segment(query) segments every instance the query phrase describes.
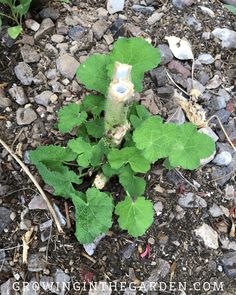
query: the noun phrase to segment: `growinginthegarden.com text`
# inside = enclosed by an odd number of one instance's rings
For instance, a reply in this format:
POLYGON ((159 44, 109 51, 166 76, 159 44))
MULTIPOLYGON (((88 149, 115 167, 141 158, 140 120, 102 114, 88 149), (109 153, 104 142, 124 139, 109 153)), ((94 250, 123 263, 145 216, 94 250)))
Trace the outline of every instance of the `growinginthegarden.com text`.
POLYGON ((103 291, 110 290, 116 292, 125 291, 125 290, 145 292, 152 291, 174 292, 177 291, 200 291, 205 292, 212 291, 223 292, 225 287, 223 282, 185 282, 141 282, 138 286, 134 283, 122 282, 89 282, 91 283, 83 282, 59 282, 61 283, 53 282, 40 282, 32 281, 30 282, 14 282, 12 287, 14 291, 20 291, 29 289, 35 291, 39 291, 40 289, 49 290, 52 292, 59 291, 80 291, 99 290, 103 291))

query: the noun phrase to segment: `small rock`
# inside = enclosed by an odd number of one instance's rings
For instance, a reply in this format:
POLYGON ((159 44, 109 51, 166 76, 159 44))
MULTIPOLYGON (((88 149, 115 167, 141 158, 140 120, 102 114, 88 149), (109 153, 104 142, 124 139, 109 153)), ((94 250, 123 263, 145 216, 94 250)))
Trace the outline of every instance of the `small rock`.
POLYGON ((47 107, 50 101, 51 101, 51 97, 55 94, 53 92, 49 91, 43 91, 43 92, 35 97, 35 100, 37 104, 42 105, 46 107, 47 107))
POLYGON ((44 264, 45 259, 41 253, 37 253, 39 254, 33 254, 29 255, 28 262, 28 271, 33 272, 38 272, 43 271, 43 270, 45 266, 45 262, 44 264))
POLYGON ((130 244, 125 248, 125 249, 122 254, 122 258, 125 259, 129 259, 131 257, 135 250, 136 246, 135 242, 134 242, 130 244))
POLYGON ((107 30, 108 28, 108 23, 105 21, 103 20, 99 20, 93 24, 92 29, 93 32, 97 40, 100 40, 103 36, 107 30))
POLYGON ((155 95, 152 89, 149 89, 143 93, 143 97, 141 99, 141 104, 145 106, 149 111, 151 113, 154 115, 158 114, 159 113, 159 109, 156 103, 155 102, 155 95))
POLYGON ((31 210, 47 210, 48 208, 46 203, 42 197, 43 196, 36 194, 38 195, 35 195, 28 205, 28 208, 31 210))
POLYGON ((236 251, 236 243, 235 241, 231 241, 227 238, 220 238, 221 245, 222 249, 231 250, 232 250, 236 251))
POLYGON ((120 11, 123 11, 124 7, 125 0, 108 0, 107 3, 107 9, 110 14, 113 14, 120 11))
POLYGON ((106 41, 107 45, 111 45, 114 41, 114 39, 112 35, 113 34, 107 34, 103 36, 104 40, 106 41))
POLYGON ((204 6, 199 6, 202 11, 207 15, 208 15, 213 18, 215 17, 215 13, 209 8, 204 6))
POLYGON ((37 115, 33 109, 29 107, 27 108, 21 108, 17 109, 16 114, 16 120, 18 125, 28 125, 30 124, 37 119, 37 115))
POLYGON ((147 23, 150 25, 153 25, 161 19, 164 14, 164 13, 155 12, 147 19, 147 23))
POLYGON ((162 202, 158 201, 160 202, 155 203, 154 205, 154 209, 156 213, 157 216, 161 215, 164 207, 162 202))
POLYGON ((135 5, 132 6, 132 9, 136 12, 142 13, 145 14, 150 14, 155 11, 154 7, 148 6, 144 6, 135 4, 135 5))
POLYGON ((218 235, 216 231, 211 228, 208 224, 204 223, 202 225, 195 230, 194 231, 196 235, 202 238, 205 245, 207 247, 214 249, 218 249, 219 245, 218 240, 218 235))
POLYGON ((160 66, 160 67, 154 69, 150 72, 151 76, 151 77, 154 82, 158 87, 165 86, 167 83, 167 79, 168 79, 165 67, 164 66, 160 66))
POLYGON ((112 24, 109 29, 110 29, 110 30, 112 34, 115 39, 119 37, 124 35, 125 31, 125 24, 123 19, 119 18, 117 18, 112 24))
POLYGON ((80 41, 82 40, 86 33, 87 32, 83 27, 79 26, 75 26, 71 28, 70 28, 68 33, 69 37, 75 41, 79 42, 80 41))
POLYGON ((24 62, 19 62, 17 66, 15 66, 14 70, 17 77, 21 82, 24 85, 31 85, 31 84, 33 80, 33 73, 32 69, 28 64, 24 62))
POLYGON ((194 17, 190 16, 189 15, 186 19, 186 24, 191 27, 192 27, 197 31, 201 31, 202 27, 201 23, 194 17))
POLYGON ((146 281, 142 282, 142 285, 145 286, 145 291, 150 289, 153 282, 158 282, 165 278, 170 272, 170 266, 169 262, 160 258, 159 258, 157 259, 156 260, 157 264, 156 268, 152 271, 149 277, 146 281))
POLYGON ((218 76, 220 75, 215 75, 209 82, 207 86, 205 87, 208 89, 215 89, 219 87, 221 85, 222 81, 220 77, 218 76))
POLYGON ((224 98, 219 96, 215 97, 212 101, 212 106, 214 110, 219 110, 225 108, 226 108, 226 103, 224 98))
POLYGON ((34 63, 39 61, 40 60, 40 56, 36 50, 32 47, 29 45, 24 45, 24 46, 20 48, 20 52, 23 60, 25 63, 34 63))
MULTIPOLYGON (((226 109, 222 109, 218 111, 214 114, 218 117, 219 117, 220 120, 222 124, 227 123, 229 118, 231 114, 231 113, 225 110, 226 109)), ((219 125, 219 124, 217 120, 215 119, 214 121, 214 118, 211 122, 217 125, 218 127, 219 125)))
POLYGON ((196 80, 191 80, 193 79, 189 78, 187 80, 187 90, 188 92, 193 88, 197 90, 202 94, 204 93, 205 89, 205 88, 200 82, 196 80))
POLYGON ((229 152, 225 151, 220 152, 222 153, 217 154, 213 161, 216 165, 223 166, 228 166, 232 161, 232 156, 229 152))
POLYGON ((57 43, 62 43, 64 40, 64 36, 63 35, 55 34, 54 35, 53 34, 51 38, 52 42, 57 43))
POLYGON ((0 292, 1 290, 0 294, 8 295, 12 295, 16 293, 13 289, 14 281, 15 281, 14 278, 11 278, 9 279, 4 283, 1 285, 0 292))
POLYGON ((49 18, 55 21, 56 20, 59 18, 60 14, 60 12, 58 10, 51 7, 49 7, 42 9, 39 13, 39 14, 42 19, 46 19, 49 18))
POLYGON ((43 38, 47 35, 53 32, 55 26, 53 22, 50 18, 44 18, 42 22, 38 31, 35 33, 34 38, 37 41, 43 38))
POLYGON ((229 48, 236 48, 236 32, 232 30, 225 28, 217 28, 213 30, 212 33, 215 37, 220 39, 222 42, 221 44, 224 49, 224 47, 229 48))
POLYGON ((232 251, 234 252, 229 252, 224 254, 220 259, 221 262, 223 266, 224 272, 225 272, 227 276, 232 277, 236 277, 236 251, 232 251))
POLYGON ((9 98, 5 96, 4 91, 4 90, 0 88, 0 108, 4 109, 11 106, 12 104, 12 102, 9 98))
POLYGON ((223 99, 224 97, 225 102, 228 102, 231 98, 231 96, 225 89, 221 88, 223 89, 219 89, 218 94, 218 96, 222 97, 223 99))
POLYGON ((47 43, 45 47, 45 51, 48 55, 48 56, 53 58, 57 56, 58 55, 58 51, 52 44, 48 43, 47 43))
POLYGON ((205 208, 207 207, 207 203, 204 199, 199 196, 196 195, 192 193, 188 193, 182 196, 178 199, 178 203, 181 207, 188 208, 205 208))
POLYGON ((56 65, 58 70, 62 76, 72 80, 74 77, 77 69, 79 65, 79 63, 75 58, 68 54, 65 54, 61 56, 56 60, 56 65))
POLYGON ((180 9, 183 9, 189 6, 190 6, 195 2, 192 0, 172 0, 172 4, 176 7, 180 9))
POLYGON ((174 113, 170 114, 168 118, 168 122, 171 122, 179 125, 184 124, 186 119, 185 120, 185 115, 182 109, 183 108, 178 107, 176 111, 176 109, 174 109, 174 113))
POLYGON ((174 94, 174 88, 172 86, 168 86, 168 85, 164 87, 159 87, 157 93, 158 91, 158 95, 160 98, 168 100, 172 98, 174 94))
POLYGON ((213 130, 209 127, 204 127, 198 130, 200 131, 198 132, 203 133, 207 135, 213 139, 215 143, 216 142, 217 142, 219 138, 213 130))
POLYGON ((201 54, 198 56, 198 60, 203 64, 208 64, 206 65, 214 63, 215 59, 213 58, 211 54, 203 53, 205 54, 201 54))
POLYGON ((92 243, 88 244, 84 244, 83 246, 88 255, 92 256, 94 254, 95 250, 99 243, 102 239, 103 238, 107 235, 103 233, 104 234, 102 234, 96 238, 95 239, 92 243))
POLYGON ((40 26, 40 24, 34 20, 32 19, 27 19, 25 22, 26 27, 29 29, 30 29, 35 32, 38 31, 38 30, 40 26))
POLYGON ((0 235, 4 229, 4 228, 8 227, 7 226, 11 221, 11 220, 10 216, 12 212, 8 208, 2 207, 0 207, 0 235))
POLYGON ((200 83, 204 86, 207 84, 210 79, 209 75, 208 73, 204 71, 200 71, 198 74, 198 79, 200 83))
POLYGON ((17 84, 12 84, 14 85, 8 90, 10 91, 8 91, 11 96, 16 102, 17 103, 20 105, 24 105, 28 102, 28 98, 27 98, 23 88, 23 87, 15 85, 17 84))
POLYGON ((169 47, 165 44, 160 44, 158 47, 160 51, 161 59, 161 63, 159 64, 164 65, 172 61, 173 57, 173 55, 169 47))
POLYGON ((168 64, 168 68, 172 71, 171 72, 175 73, 179 73, 183 75, 185 79, 186 78, 188 77, 191 76, 191 72, 178 61, 174 60, 173 60, 168 64))
POLYGON ((21 295, 38 295, 40 291, 38 287, 36 286, 38 286, 38 282, 34 279, 32 279, 29 283, 22 288, 23 294, 21 295))
POLYGON ((212 217, 218 217, 224 215, 224 213, 220 207, 216 204, 214 203, 210 209, 209 210, 210 213, 212 217))
POLYGON ((0 183, 0 196, 4 196, 6 193, 7 195, 7 193, 10 189, 11 188, 7 185, 4 185, 0 183))
POLYGON ((70 282, 70 276, 64 273, 61 269, 57 269, 54 275, 54 281, 56 284, 58 290, 57 290, 56 294, 60 295, 64 295, 66 291, 66 290, 67 289, 62 287, 65 286, 70 282))
POLYGON ((88 293, 88 295, 110 295, 112 294, 112 290, 110 286, 105 282, 104 282, 101 281, 96 284, 95 288, 90 289, 88 293))

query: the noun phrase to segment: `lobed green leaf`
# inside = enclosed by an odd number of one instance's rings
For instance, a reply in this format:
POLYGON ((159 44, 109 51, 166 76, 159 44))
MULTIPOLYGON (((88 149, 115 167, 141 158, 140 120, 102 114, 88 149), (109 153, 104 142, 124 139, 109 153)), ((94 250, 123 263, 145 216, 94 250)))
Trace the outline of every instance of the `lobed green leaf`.
POLYGON ((134 202, 130 196, 126 196, 125 200, 117 204, 115 209, 115 213, 119 216, 118 220, 120 227, 124 230, 128 230, 128 232, 131 236, 136 237, 143 235, 148 228, 149 228, 153 221, 154 210, 151 201, 147 200, 143 197, 138 197, 134 202))

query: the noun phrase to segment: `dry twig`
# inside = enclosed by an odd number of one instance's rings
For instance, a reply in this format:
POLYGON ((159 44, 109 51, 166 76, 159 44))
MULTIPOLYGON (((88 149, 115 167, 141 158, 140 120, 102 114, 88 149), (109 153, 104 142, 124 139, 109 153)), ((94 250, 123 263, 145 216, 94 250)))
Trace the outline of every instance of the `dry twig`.
POLYGON ((18 156, 14 154, 14 153, 8 145, 1 139, 0 138, 0 143, 7 151, 17 162, 28 176, 38 190, 41 195, 45 201, 47 205, 48 209, 54 220, 59 233, 63 233, 63 229, 62 228, 55 212, 51 204, 43 190, 35 178, 31 173, 27 167, 18 156))

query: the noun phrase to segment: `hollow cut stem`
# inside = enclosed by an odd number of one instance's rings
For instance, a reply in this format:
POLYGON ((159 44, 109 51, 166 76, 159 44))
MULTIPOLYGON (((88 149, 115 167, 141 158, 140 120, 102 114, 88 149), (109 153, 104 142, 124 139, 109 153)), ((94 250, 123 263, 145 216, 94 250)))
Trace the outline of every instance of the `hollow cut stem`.
POLYGON ((134 86, 132 82, 130 77, 132 66, 117 62, 115 63, 114 74, 113 79, 109 86, 106 105, 105 110, 105 128, 107 136, 109 137, 114 144, 119 145, 129 127, 128 120, 127 122, 128 105, 132 100, 134 92, 134 86))

